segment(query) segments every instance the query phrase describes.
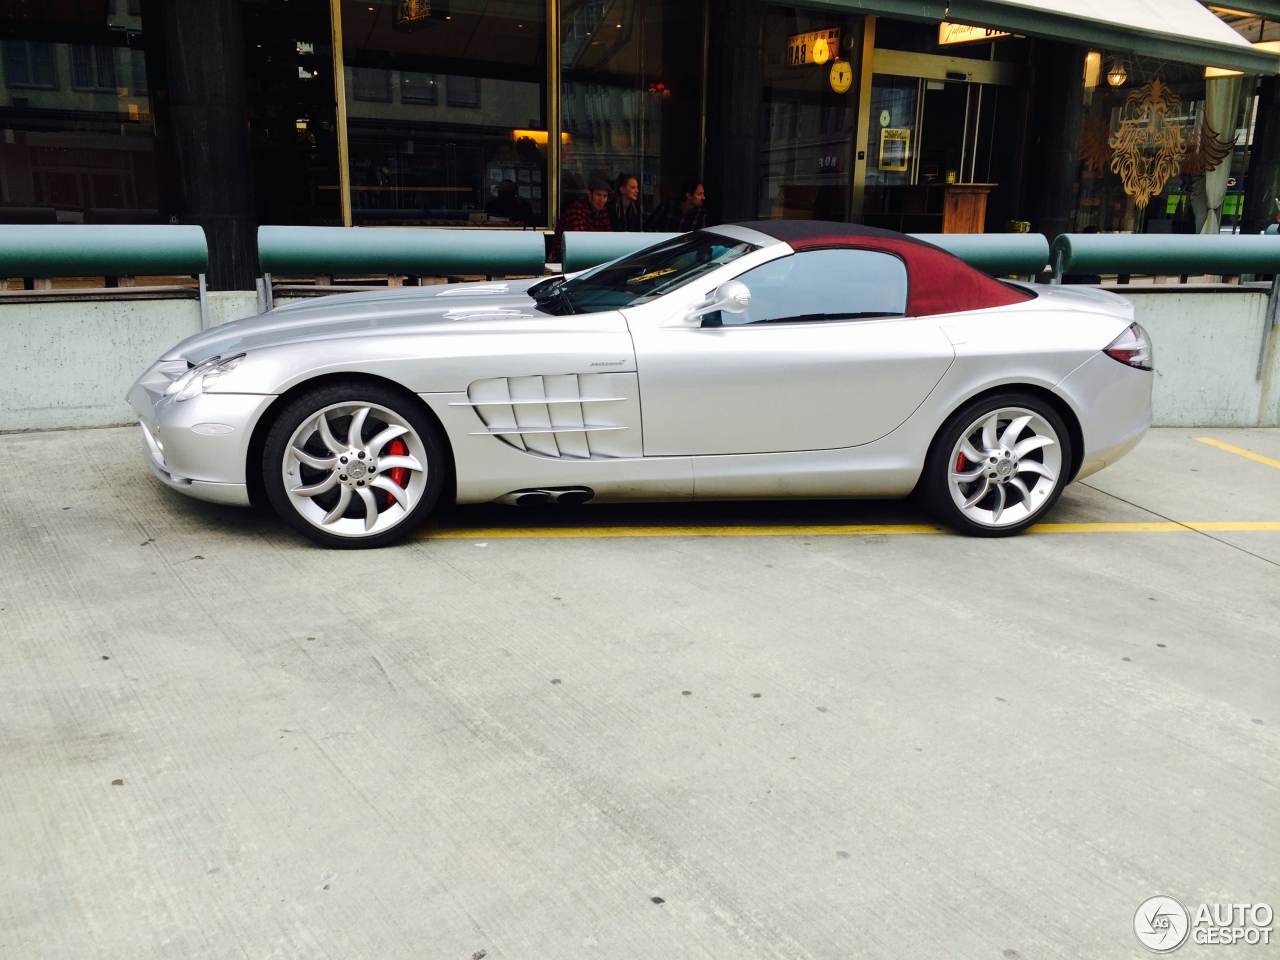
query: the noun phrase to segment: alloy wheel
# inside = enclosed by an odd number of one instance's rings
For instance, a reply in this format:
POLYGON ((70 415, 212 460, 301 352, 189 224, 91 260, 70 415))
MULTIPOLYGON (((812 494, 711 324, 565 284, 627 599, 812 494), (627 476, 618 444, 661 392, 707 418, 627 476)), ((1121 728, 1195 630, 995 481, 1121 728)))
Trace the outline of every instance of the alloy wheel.
POLYGON ((353 401, 328 405, 302 421, 286 443, 281 468, 284 490, 293 509, 313 527, 338 537, 363 538, 379 535, 402 523, 420 502, 428 486, 428 457, 426 445, 410 422, 391 408, 377 403, 353 401))
POLYGON ((1064 467, 1061 440, 1056 429, 1036 411, 1018 407, 1003 407, 983 414, 965 429, 951 451, 947 487, 952 501, 961 514, 977 525, 996 529, 1017 526, 1041 510, 1054 494, 1064 467))

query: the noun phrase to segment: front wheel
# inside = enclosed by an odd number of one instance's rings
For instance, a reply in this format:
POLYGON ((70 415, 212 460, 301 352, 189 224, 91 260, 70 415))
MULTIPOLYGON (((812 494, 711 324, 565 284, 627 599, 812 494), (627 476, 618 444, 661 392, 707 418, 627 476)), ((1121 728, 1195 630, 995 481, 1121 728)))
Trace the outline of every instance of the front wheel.
POLYGON ((341 548, 380 547, 405 537, 428 516, 442 491, 446 458, 438 427, 414 398, 387 386, 354 382, 331 384, 310 390, 291 401, 272 425, 264 445, 263 478, 268 497, 279 516, 294 529, 322 545, 341 548))
POLYGON ((1066 484, 1072 461, 1071 438, 1060 415, 1050 405, 1033 395, 1010 393, 978 399, 955 413, 937 434, 926 461, 922 490, 926 503, 940 520, 969 535, 992 537, 1012 535, 1032 525, 1053 507, 1066 484))

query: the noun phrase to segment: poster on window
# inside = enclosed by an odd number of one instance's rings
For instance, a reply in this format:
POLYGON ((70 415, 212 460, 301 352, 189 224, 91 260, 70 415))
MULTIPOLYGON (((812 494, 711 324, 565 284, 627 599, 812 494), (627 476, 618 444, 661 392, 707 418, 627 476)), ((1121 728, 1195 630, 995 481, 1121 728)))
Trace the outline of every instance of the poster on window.
POLYGON ((909 144, 912 130, 905 128, 881 128, 879 148, 878 169, 882 171, 906 171, 908 167, 909 144))

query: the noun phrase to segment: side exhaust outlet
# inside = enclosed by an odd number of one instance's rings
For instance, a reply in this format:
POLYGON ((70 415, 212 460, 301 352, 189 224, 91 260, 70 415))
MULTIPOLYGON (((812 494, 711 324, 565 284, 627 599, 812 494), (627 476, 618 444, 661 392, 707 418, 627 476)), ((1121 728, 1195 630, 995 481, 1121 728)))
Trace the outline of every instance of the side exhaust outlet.
POLYGON ((539 488, 514 491, 499 497, 496 502, 521 506, 556 503, 561 504, 579 504, 587 502, 594 496, 594 491, 585 487, 564 487, 562 488, 539 488))

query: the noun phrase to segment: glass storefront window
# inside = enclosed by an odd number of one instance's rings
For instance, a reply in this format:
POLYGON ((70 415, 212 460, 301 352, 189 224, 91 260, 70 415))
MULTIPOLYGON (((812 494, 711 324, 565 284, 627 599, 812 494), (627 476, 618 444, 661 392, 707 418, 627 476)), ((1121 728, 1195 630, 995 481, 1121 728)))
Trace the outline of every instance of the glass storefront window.
POLYGON ((151 223, 167 220, 172 211, 159 182, 157 156, 164 148, 156 136, 141 12, 137 3, 103 2, 89 18, 79 8, 72 17, 59 4, 7 6, 8 13, 0 13, 0 72, 5 86, 0 104, 0 222, 151 223))
POLYGON ((1109 51, 1091 51, 1092 69, 1086 68, 1083 112, 1078 149, 1079 167, 1073 229, 1079 231, 1142 233, 1190 233, 1230 231, 1243 204, 1242 175, 1247 102, 1239 76, 1206 80, 1201 67, 1126 55, 1109 51))
POLYGON ((1016 37, 942 44, 939 26, 882 19, 876 27, 877 69, 886 68, 873 75, 867 122, 865 197, 862 215, 866 224, 906 232, 981 232, 1001 229, 1019 210, 1019 167, 1026 93, 1028 41, 1016 37))
POLYGON ((769 8, 765 17, 763 78, 764 138, 760 163, 759 216, 769 218, 845 221, 849 218, 850 187, 859 92, 856 77, 863 18, 816 11, 769 8))
MULTIPOLYGON (((943 232, 947 184, 990 184, 993 192, 1002 186, 998 170, 1012 164, 1000 163, 1001 156, 1016 152, 1017 120, 1008 108, 1020 103, 1018 92, 992 84, 874 75, 871 94, 865 212, 866 224, 909 232, 943 232)), ((980 233, 986 224, 976 224, 980 233)))
MULTIPOLYGON (((879 75, 874 75, 869 105, 870 114, 874 121, 868 128, 866 187, 875 198, 880 195, 879 187, 902 186, 915 182, 914 169, 919 151, 918 112, 923 82, 921 78, 879 75)), ((932 179, 938 179, 936 171, 932 171, 932 179)))
POLYGON ((446 4, 389 0, 342 0, 341 9, 353 223, 357 225, 408 224, 538 226, 546 224, 546 117, 545 12, 541 0, 448 0, 446 4))
POLYGON ((564 133, 561 198, 563 206, 584 197, 591 179, 599 177, 613 184, 622 173, 639 179, 641 212, 648 214, 658 203, 678 195, 682 179, 700 177, 703 46, 703 4, 686 0, 636 0, 632 3, 609 0, 569 0, 562 5, 562 112, 564 133))
POLYGON ((337 124, 335 104, 329 0, 243 0, 249 117, 258 222, 268 224, 341 225, 337 124))

